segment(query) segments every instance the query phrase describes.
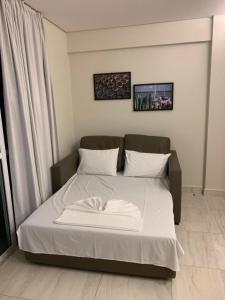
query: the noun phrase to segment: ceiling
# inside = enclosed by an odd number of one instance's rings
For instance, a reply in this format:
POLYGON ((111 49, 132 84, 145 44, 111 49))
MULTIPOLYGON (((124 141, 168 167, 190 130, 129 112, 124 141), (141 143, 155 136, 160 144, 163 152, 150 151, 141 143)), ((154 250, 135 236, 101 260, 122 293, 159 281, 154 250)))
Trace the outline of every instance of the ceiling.
POLYGON ((43 13, 46 18, 54 23, 67 32, 84 30, 88 30, 134 25, 180 20, 199 18, 220 14, 225 14, 225 0, 25 0, 26 3, 37 10, 43 13))

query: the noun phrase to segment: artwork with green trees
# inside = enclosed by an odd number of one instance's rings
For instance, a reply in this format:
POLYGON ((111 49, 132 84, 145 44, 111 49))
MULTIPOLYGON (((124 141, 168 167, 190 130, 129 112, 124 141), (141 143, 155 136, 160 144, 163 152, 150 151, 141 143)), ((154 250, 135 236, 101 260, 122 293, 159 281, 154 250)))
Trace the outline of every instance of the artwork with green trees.
POLYGON ((134 111, 151 111, 172 110, 173 108, 173 83, 156 83, 154 84, 142 84, 134 85, 133 88, 133 98, 134 96, 133 103, 133 107, 134 111))

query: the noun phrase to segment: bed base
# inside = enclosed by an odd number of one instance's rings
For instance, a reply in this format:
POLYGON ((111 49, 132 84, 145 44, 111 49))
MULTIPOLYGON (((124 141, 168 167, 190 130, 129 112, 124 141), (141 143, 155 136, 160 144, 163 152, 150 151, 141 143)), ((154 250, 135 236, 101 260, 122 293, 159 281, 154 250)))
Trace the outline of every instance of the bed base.
POLYGON ((34 263, 65 267, 73 268, 77 269, 93 271, 121 274, 137 276, 156 278, 163 279, 176 278, 176 272, 168 268, 151 265, 134 263, 126 262, 111 260, 98 259, 77 257, 65 256, 61 255, 39 254, 34 254, 29 252, 25 252, 26 259, 34 263))

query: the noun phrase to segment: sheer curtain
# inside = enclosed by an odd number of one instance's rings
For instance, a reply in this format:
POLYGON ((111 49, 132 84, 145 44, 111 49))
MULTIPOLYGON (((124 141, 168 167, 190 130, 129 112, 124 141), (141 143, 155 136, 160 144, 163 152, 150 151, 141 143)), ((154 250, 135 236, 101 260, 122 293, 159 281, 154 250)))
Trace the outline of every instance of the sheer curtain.
POLYGON ((53 100, 50 78, 47 59, 45 37, 42 16, 18 0, 0 0, 0 45, 2 64, 5 108, 9 149, 10 166, 14 204, 15 216, 17 226, 34 210, 51 195, 51 184, 50 167, 57 161, 58 155, 58 148, 53 100))

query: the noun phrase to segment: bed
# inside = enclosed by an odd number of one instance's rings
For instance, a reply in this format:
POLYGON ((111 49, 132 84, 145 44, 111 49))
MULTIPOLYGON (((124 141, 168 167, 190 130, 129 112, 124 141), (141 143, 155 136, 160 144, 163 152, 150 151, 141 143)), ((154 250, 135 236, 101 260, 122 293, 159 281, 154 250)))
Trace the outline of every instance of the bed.
MULTIPOLYGON (((140 150, 144 152, 150 140, 154 140, 153 144, 159 146, 156 150, 163 149, 167 151, 165 145, 169 139, 150 137, 128 135, 127 140, 115 137, 84 137, 81 141, 81 147, 92 149, 112 148, 119 145, 120 149, 120 156, 118 160, 118 176, 80 175, 75 173, 78 162, 78 158, 76 153, 53 167, 53 187, 56 193, 33 213, 18 229, 18 240, 20 249, 24 251, 27 258, 33 262, 57 265, 97 271, 135 275, 160 278, 174 278, 179 268, 179 259, 183 254, 182 248, 177 240, 174 225, 174 220, 178 223, 180 219, 180 200, 175 199, 178 203, 178 207, 174 205, 174 199, 171 192, 172 187, 176 192, 180 189, 172 185, 177 183, 176 177, 171 179, 124 177, 122 173, 124 143, 133 149, 134 138, 140 150), (67 225, 59 225, 54 222, 65 206, 77 200, 86 198, 97 194, 106 200, 113 198, 123 199, 131 202, 138 206, 144 217, 143 231, 137 232, 67 225), (142 145, 145 140, 145 146, 142 145)), ((173 174, 180 180, 181 173, 176 156, 175 161, 169 162, 168 171, 168 178, 173 174)), ((153 151, 152 146, 148 151, 153 151)))

